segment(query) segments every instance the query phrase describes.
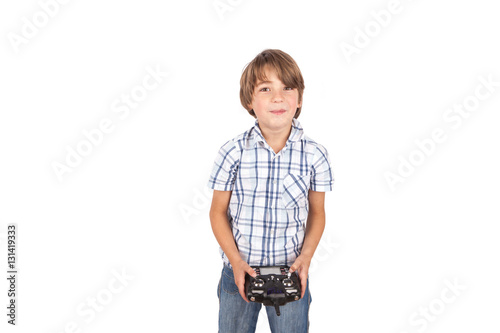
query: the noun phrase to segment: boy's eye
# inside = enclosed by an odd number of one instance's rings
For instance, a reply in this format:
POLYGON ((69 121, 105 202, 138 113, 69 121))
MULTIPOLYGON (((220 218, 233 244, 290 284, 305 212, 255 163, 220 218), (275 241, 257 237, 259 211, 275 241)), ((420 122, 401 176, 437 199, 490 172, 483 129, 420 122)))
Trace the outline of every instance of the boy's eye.
MULTIPOLYGON (((263 87, 265 88, 262 88, 258 91, 267 91, 271 90, 267 87, 263 87)), ((286 90, 290 91, 294 89, 294 88, 289 87, 285 87, 284 90, 286 90)))

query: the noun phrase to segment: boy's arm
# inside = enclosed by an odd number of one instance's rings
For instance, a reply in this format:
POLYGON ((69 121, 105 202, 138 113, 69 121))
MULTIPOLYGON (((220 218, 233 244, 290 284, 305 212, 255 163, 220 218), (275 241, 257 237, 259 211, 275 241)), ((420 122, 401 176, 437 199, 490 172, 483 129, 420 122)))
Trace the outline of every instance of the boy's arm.
POLYGON ((291 267, 291 272, 298 270, 302 285, 302 293, 301 298, 304 296, 307 285, 308 272, 311 260, 322 236, 325 226, 325 210, 324 208, 325 192, 320 192, 309 190, 309 211, 306 226, 305 236, 301 253, 296 259, 294 263, 291 267))
POLYGON ((245 272, 255 277, 256 273, 246 262, 242 260, 236 245, 233 234, 231 230, 227 216, 227 211, 232 192, 233 191, 222 191, 214 190, 210 212, 210 218, 212 229, 217 241, 221 247, 231 264, 236 284, 243 299, 247 302, 249 302, 244 292, 245 272))

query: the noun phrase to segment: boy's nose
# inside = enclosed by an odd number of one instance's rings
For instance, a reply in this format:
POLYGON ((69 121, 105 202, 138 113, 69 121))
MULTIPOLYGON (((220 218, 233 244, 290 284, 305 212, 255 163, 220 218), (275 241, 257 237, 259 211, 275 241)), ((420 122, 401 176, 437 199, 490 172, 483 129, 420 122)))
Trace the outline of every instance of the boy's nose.
POLYGON ((272 100, 276 102, 281 102, 283 99, 282 93, 279 90, 277 93, 276 91, 272 97, 272 100))

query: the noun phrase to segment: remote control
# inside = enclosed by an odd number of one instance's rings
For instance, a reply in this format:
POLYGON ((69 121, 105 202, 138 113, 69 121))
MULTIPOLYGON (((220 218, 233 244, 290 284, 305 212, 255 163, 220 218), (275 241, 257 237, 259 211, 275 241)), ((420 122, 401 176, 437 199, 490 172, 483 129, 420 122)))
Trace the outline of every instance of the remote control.
POLYGON ((252 267, 258 275, 254 278, 247 274, 245 280, 245 289, 247 297, 251 302, 258 302, 268 306, 274 306, 278 316, 280 316, 280 307, 290 302, 299 300, 301 297, 301 283, 297 272, 289 273, 289 266, 261 266, 257 267, 252 267))

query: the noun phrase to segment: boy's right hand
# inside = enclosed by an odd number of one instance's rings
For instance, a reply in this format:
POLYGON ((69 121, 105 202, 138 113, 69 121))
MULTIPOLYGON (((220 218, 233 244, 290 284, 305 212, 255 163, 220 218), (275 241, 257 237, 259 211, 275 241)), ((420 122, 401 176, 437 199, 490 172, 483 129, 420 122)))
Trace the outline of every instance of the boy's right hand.
POLYGON ((235 283, 238 288, 240 294, 243 299, 248 303, 249 303, 249 301, 246 296, 245 287, 245 274, 247 273, 253 277, 257 276, 256 272, 255 272, 245 261, 241 260, 235 263, 236 264, 231 263, 232 269, 233 267, 233 272, 235 283))

